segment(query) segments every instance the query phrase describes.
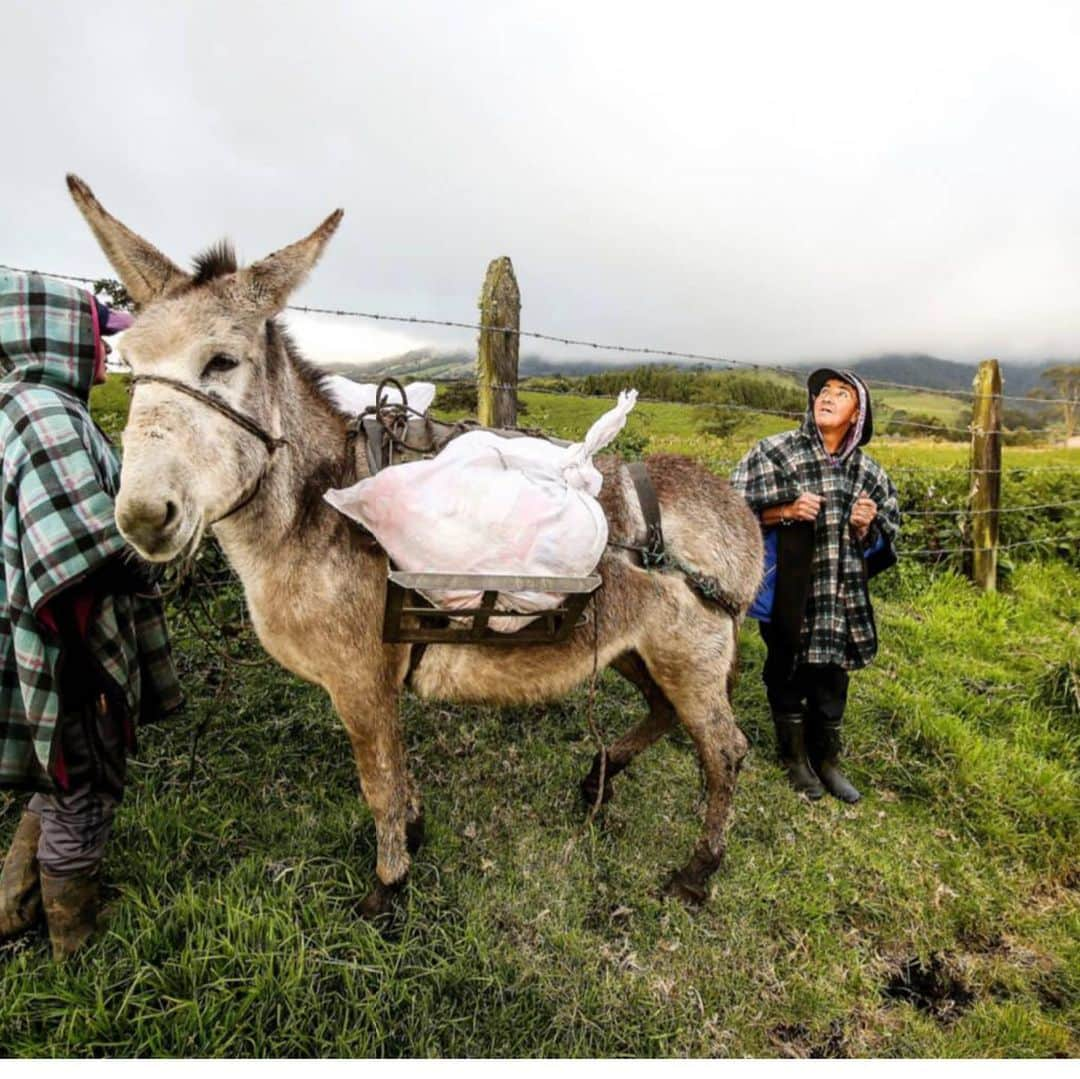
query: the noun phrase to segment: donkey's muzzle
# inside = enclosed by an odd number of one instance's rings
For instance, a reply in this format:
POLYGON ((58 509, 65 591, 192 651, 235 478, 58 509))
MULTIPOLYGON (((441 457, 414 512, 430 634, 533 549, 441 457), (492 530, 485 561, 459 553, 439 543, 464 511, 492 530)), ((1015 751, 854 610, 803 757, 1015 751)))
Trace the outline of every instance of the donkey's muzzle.
POLYGON ((163 561, 173 556, 180 545, 177 539, 182 516, 177 502, 167 498, 124 497, 121 493, 116 505, 116 521, 121 534, 142 554, 149 559, 163 561))

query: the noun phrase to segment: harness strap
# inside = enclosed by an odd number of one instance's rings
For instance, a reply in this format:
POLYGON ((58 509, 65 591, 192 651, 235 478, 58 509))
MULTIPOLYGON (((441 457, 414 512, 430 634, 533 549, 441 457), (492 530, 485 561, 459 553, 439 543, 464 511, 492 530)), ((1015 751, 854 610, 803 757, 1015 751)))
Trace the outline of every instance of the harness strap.
POLYGON ((426 642, 415 643, 411 646, 408 666, 404 682, 405 685, 412 688, 412 679, 421 661, 428 646, 426 642))
POLYGON ((634 551, 640 556, 644 569, 659 568, 673 569, 681 573, 689 586, 703 601, 716 605, 737 623, 742 617, 743 607, 724 589, 716 578, 702 574, 684 564, 665 547, 660 506, 654 487, 643 461, 635 461, 627 464, 627 470, 633 481, 646 527, 646 541, 644 546, 622 543, 608 539, 608 545, 634 551))
POLYGON ((665 553, 665 547, 660 506, 653 484, 643 461, 632 461, 627 466, 627 470, 634 484, 646 528, 646 541, 641 553, 645 565, 656 564, 663 560, 665 553))
POLYGON ((254 499, 261 489, 261 485, 266 474, 265 467, 260 473, 250 491, 245 494, 229 509, 223 514, 210 523, 211 527, 234 515, 247 506, 254 499))
POLYGON ((384 466, 383 447, 384 429, 375 416, 371 415, 363 415, 359 421, 366 439, 366 455, 370 474, 374 477, 384 466))
POLYGON ((260 440, 271 455, 279 448, 288 444, 286 439, 272 436, 252 419, 229 404, 218 396, 205 392, 177 379, 156 375, 137 375, 132 377, 129 384, 132 390, 140 383, 155 383, 162 384, 185 394, 214 409, 260 440))

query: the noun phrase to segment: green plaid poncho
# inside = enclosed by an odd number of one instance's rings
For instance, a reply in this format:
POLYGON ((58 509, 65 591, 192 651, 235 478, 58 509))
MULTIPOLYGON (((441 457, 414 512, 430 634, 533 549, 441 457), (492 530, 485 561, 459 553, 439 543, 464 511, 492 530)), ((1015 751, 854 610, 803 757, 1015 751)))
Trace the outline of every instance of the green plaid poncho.
MULTIPOLYGON (((866 666, 877 652, 877 635, 869 596, 864 551, 883 538, 891 549, 899 530, 900 518, 897 492, 884 470, 855 444, 834 458, 826 452, 814 419, 812 398, 800 428, 762 439, 741 459, 730 480, 757 515, 770 506, 792 502, 804 491, 824 496, 824 503, 813 527, 814 539, 809 592, 794 663, 834 664, 850 670, 866 666), (877 503, 878 513, 866 540, 859 542, 849 525, 853 504, 862 492, 877 503)), ((865 395, 864 410, 869 411, 869 394, 860 386, 860 399, 865 395)))
MULTIPOLYGON (((126 547, 114 521, 114 495, 119 485, 119 462, 110 444, 88 416, 88 400, 98 342, 95 308, 88 293, 43 277, 1 271, 0 276, 0 360, 5 372, 0 382, 0 443, 3 502, 0 512, 4 569, 0 581, 0 786, 50 790, 62 707, 58 686, 63 653, 60 641, 38 618, 48 602, 121 556, 126 547)), ((90 620, 86 645, 101 672, 111 681, 131 723, 138 720, 143 697, 152 698, 163 712, 175 707, 180 701, 160 602, 122 591, 101 596, 90 620)))

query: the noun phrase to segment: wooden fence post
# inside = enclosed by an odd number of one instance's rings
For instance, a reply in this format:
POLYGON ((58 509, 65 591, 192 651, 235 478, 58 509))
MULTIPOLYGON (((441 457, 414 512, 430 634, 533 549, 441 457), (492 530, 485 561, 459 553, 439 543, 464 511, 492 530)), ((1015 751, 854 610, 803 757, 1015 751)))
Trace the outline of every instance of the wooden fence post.
MULTIPOLYGON (((478 417, 482 425, 500 428, 516 427, 519 348, 519 333, 481 330, 479 337, 477 367, 478 401, 478 417)), ((516 332, 520 327, 520 293, 510 258, 504 256, 492 260, 488 268, 479 304, 481 325, 493 327, 505 327, 516 332)))
POLYGON ((973 551, 972 572, 974 582, 984 591, 996 591, 997 573, 998 536, 1001 481, 1001 374, 996 359, 981 362, 973 382, 974 394, 971 429, 972 433, 970 491, 971 530, 973 551))

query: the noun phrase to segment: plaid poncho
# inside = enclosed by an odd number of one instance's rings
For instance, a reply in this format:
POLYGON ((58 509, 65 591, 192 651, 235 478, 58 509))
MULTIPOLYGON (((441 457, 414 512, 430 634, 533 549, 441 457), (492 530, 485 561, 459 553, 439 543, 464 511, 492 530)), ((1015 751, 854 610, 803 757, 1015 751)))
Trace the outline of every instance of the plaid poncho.
MULTIPOLYGON (((792 502, 804 491, 824 496, 824 503, 813 526, 814 539, 809 593, 794 662, 838 665, 846 669, 862 668, 871 661, 877 650, 876 630, 868 590, 864 551, 883 538, 890 549, 899 530, 900 519, 897 492, 883 469, 852 442, 834 458, 827 453, 814 419, 812 398, 800 428, 761 440, 741 459, 730 480, 757 515, 772 505, 792 502), (862 493, 875 501, 879 512, 865 540, 858 541, 849 523, 853 504, 862 493)), ((864 416, 869 410, 869 395, 859 384, 864 416)))
MULTIPOLYGON (((38 617, 51 600, 121 556, 126 546, 115 525, 113 497, 119 486, 119 464, 110 443, 90 419, 87 404, 99 342, 95 308, 88 293, 48 278, 0 271, 0 360, 5 372, 0 382, 0 443, 3 502, 0 511, 4 568, 0 580, 0 786, 51 790, 54 786, 52 771, 62 706, 58 688, 63 652, 59 638, 38 617)), ((175 707, 180 701, 160 602, 123 591, 101 595, 89 623, 86 644, 95 664, 114 686, 113 698, 124 703, 131 723, 139 719, 141 698, 153 695, 162 712, 175 707)))

